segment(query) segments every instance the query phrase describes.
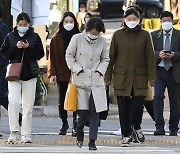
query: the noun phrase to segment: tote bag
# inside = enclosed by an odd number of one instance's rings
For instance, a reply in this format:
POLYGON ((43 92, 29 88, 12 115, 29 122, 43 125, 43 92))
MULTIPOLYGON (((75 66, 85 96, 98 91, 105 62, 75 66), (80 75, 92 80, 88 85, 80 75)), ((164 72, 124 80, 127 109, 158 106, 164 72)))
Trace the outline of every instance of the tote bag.
POLYGON ((77 108, 77 86, 75 83, 74 85, 73 76, 71 73, 71 79, 69 85, 68 83, 68 87, 66 93, 64 105, 64 109, 68 111, 72 111, 75 112, 77 108))

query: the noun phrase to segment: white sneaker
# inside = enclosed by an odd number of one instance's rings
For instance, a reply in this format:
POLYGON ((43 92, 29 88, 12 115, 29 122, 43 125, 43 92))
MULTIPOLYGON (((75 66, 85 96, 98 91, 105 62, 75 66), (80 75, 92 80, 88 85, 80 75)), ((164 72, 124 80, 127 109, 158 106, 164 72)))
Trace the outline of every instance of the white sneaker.
POLYGON ((131 146, 130 141, 131 143, 131 138, 129 137, 124 137, 122 140, 122 141, 121 147, 130 147, 131 146))
POLYGON ((121 129, 118 130, 113 132, 113 135, 116 135, 121 136, 121 129))
POLYGON ((28 136, 22 136, 21 138, 21 142, 26 143, 32 143, 32 141, 30 137, 28 136))
POLYGON ((9 138, 8 139, 8 143, 14 143, 19 139, 19 135, 17 131, 12 131, 10 134, 9 138))

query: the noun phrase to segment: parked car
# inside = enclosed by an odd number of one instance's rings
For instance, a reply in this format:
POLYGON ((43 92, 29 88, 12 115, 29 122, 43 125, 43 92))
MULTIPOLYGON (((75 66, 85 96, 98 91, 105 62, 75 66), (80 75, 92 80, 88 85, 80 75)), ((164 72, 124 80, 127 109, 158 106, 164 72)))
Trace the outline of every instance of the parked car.
MULTIPOLYGON (((90 0, 88 6, 88 11, 94 14, 99 15, 103 18, 111 18, 122 17, 124 12, 122 8, 124 1, 125 0, 90 0)), ((163 7, 162 3, 158 0, 137 0, 137 6, 138 4, 141 8, 143 13, 142 12, 143 17, 148 18, 158 18, 162 12, 163 11, 163 7)), ((87 3, 87 0, 80 0, 80 2, 84 2, 87 3)))

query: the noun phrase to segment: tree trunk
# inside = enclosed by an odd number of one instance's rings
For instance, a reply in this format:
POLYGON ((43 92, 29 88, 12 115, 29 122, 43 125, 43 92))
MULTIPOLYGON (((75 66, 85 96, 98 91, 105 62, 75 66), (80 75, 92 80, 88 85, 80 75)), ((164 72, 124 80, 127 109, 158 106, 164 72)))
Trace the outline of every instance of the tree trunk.
POLYGON ((0 2, 2 5, 4 9, 3 12, 4 12, 3 15, 2 20, 10 27, 14 26, 13 25, 13 18, 11 14, 11 0, 0 0, 0 2))

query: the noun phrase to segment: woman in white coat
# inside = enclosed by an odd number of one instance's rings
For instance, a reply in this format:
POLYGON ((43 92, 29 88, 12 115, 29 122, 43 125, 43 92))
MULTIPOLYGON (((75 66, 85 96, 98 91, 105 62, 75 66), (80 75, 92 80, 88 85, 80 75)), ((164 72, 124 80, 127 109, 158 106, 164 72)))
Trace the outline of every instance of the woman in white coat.
POLYGON ((77 144, 80 149, 83 145, 84 133, 84 128, 87 117, 89 114, 89 150, 97 150, 95 143, 97 136, 99 121, 99 113, 103 111, 107 110, 107 102, 105 86, 104 79, 104 75, 108 66, 109 62, 109 53, 107 49, 107 43, 105 38, 100 35, 101 32, 105 33, 105 29, 103 21, 99 18, 93 16, 86 25, 86 28, 84 32, 73 36, 69 45, 66 51, 66 61, 69 69, 71 69, 75 84, 77 85, 78 97, 77 113, 78 115, 77 139, 77 144))

